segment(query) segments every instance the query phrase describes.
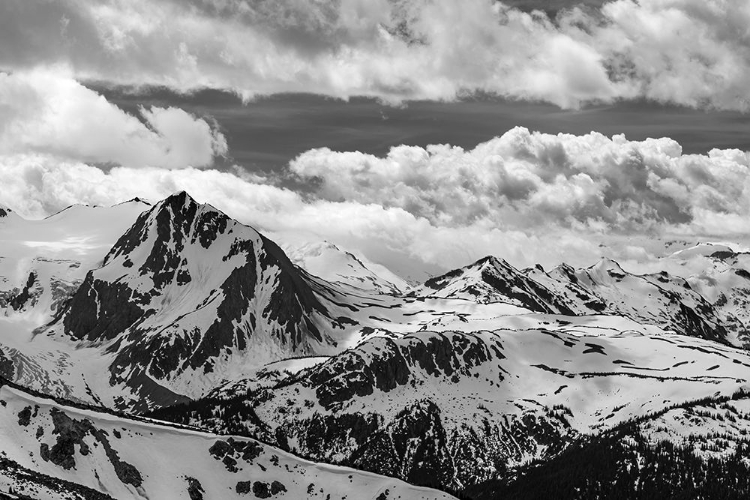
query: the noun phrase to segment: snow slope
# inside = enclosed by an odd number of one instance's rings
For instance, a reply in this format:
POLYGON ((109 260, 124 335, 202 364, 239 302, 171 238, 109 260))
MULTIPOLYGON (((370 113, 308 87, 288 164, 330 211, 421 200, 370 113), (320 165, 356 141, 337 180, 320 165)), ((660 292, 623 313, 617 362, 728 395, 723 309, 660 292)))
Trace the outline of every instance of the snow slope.
POLYGON ((0 315, 13 320, 28 320, 39 326, 50 320, 62 307, 86 275, 87 271, 97 266, 120 235, 131 226, 141 212, 149 207, 142 200, 133 200, 111 207, 94 207, 75 205, 43 220, 25 220, 13 212, 2 210, 7 215, 0 217, 0 315))
POLYGON ((685 267, 686 277, 692 288, 698 292, 710 302, 724 320, 735 344, 740 345, 750 345, 750 252, 737 252, 727 245, 703 244, 674 253, 664 259, 670 264, 676 262, 685 267))
POLYGON ((308 243, 292 248, 285 248, 286 253, 293 262, 311 274, 321 278, 330 283, 345 284, 357 289, 373 290, 380 293, 399 294, 408 289, 408 283, 383 266, 369 261, 363 257, 358 257, 351 253, 343 250, 330 242, 318 242, 316 243, 308 243))
POLYGON ((16 380, 22 384, 72 399, 114 405, 112 391, 106 379, 100 377, 112 360, 112 355, 66 338, 55 338, 38 334, 44 326, 62 313, 89 270, 99 266, 114 243, 150 205, 137 199, 110 207, 72 206, 43 220, 25 220, 13 212, 3 210, 7 214, 0 218, 0 375, 16 380), (92 386, 102 395, 102 401, 92 395, 92 386))
MULTIPOLYGON (((118 499, 241 498, 263 497, 259 492, 269 495, 265 498, 435 499, 452 497, 441 492, 412 486, 397 480, 355 470, 310 462, 250 439, 238 437, 220 436, 143 421, 137 421, 60 404, 5 385, 0 388, 0 457, 14 462, 22 468, 81 485, 118 499)), ((0 493, 12 487, 16 492, 24 481, 14 480, 13 468, 0 469, 0 493)), ((34 490, 27 480, 26 493, 34 490)))

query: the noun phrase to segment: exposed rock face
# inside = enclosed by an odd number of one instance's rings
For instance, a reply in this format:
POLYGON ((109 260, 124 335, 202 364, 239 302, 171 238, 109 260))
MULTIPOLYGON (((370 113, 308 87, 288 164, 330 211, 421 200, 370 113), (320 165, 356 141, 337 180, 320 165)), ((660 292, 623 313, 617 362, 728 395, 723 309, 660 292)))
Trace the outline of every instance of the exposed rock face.
POLYGON ((240 459, 247 463, 251 463, 260 456, 263 450, 261 446, 256 443, 252 442, 235 441, 232 437, 225 441, 219 440, 214 443, 208 451, 216 460, 223 462, 228 471, 234 472, 238 472, 237 464, 240 459))
MULTIPOLYGON (((77 420, 57 408, 51 408, 50 413, 54 426, 53 433, 56 442, 50 447, 47 443, 40 443, 40 454, 41 458, 67 470, 76 468, 76 447, 80 456, 86 456, 92 451, 86 440, 86 436, 93 436, 98 443, 104 448, 106 455, 114 469, 118 478, 122 483, 138 487, 142 484, 143 480, 140 472, 131 464, 121 460, 118 453, 111 445, 106 432, 94 426, 89 419, 77 420)), ((41 437, 38 433, 37 440, 41 437)))
POLYGON ((36 305, 37 301, 43 290, 38 281, 37 273, 32 270, 29 274, 23 287, 13 289, 9 291, 0 291, 0 308, 9 308, 13 311, 22 311, 36 305))
POLYGON ((145 297, 140 296, 125 283, 119 282, 111 283, 95 279, 92 270, 71 301, 69 310, 64 319, 64 324, 68 332, 79 339, 96 340, 110 340, 147 315, 151 315, 154 311, 144 311, 138 304, 145 304, 145 297), (105 307, 99 308, 99 303, 105 307))
POLYGON ((205 492, 199 480, 189 476, 185 478, 188 483, 188 494, 191 500, 203 500, 205 492))
MULTIPOLYGON (((310 381, 316 389, 316 395, 320 404, 328 410, 334 410, 353 398, 370 395, 376 390, 387 392, 412 381, 415 372, 420 376, 444 377, 456 383, 462 374, 467 374, 471 369, 493 358, 493 354, 488 346, 480 342, 474 337, 468 337, 457 334, 436 334, 426 339, 411 336, 401 339, 379 338, 374 340, 378 356, 364 358, 358 350, 351 350, 343 353, 330 362, 324 364, 310 374, 310 381)), ((492 346, 497 360, 504 357, 499 348, 492 346)))
POLYGON ((429 294, 444 297, 462 297, 473 298, 481 302, 502 300, 528 309, 535 312, 550 313, 572 314, 573 312, 565 302, 558 299, 556 295, 542 285, 529 278, 502 259, 488 256, 464 268, 455 270, 425 282, 423 291, 429 294))
POLYGON ((26 406, 18 415, 18 424, 22 426, 28 426, 32 415, 32 410, 30 406, 26 406))
POLYGON ((239 481, 236 486, 236 492, 239 494, 248 494, 252 492, 255 497, 263 499, 270 498, 276 495, 287 491, 285 486, 280 482, 275 480, 270 483, 259 481, 239 481))
POLYGON ((13 380, 14 376, 15 370, 14 364, 11 358, 4 353, 2 349, 0 349, 0 380, 2 379, 13 380))
POLYGON ((31 272, 29 275, 26 283, 22 290, 10 298, 9 305, 16 311, 21 309, 32 299, 33 295, 32 289, 36 282, 37 277, 35 272, 31 272))

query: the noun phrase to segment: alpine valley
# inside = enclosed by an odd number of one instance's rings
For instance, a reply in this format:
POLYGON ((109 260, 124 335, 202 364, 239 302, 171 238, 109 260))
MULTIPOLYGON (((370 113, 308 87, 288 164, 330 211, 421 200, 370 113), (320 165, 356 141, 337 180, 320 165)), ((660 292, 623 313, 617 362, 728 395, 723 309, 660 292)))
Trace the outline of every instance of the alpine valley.
POLYGON ((748 498, 750 490, 750 256, 729 244, 688 245, 662 257, 665 269, 685 269, 680 273, 635 274, 606 258, 582 270, 563 264, 548 271, 539 266, 521 270, 492 255, 421 283, 410 283, 378 264, 326 242, 281 245, 182 191, 152 205, 138 198, 112 207, 73 206, 43 220, 25 220, 8 207, 0 208, 0 495, 12 498, 148 498, 152 499, 295 498, 345 499, 748 498))

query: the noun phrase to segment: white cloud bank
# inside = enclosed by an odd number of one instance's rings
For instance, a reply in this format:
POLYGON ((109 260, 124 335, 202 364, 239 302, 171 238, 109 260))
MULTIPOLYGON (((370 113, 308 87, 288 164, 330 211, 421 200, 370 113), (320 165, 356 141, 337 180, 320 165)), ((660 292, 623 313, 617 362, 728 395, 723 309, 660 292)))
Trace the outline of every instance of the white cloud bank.
POLYGON ((305 195, 273 185, 260 177, 249 176, 239 169, 228 172, 200 168, 116 167, 104 171, 79 161, 62 159, 47 153, 0 155, 0 201, 27 216, 42 217, 74 203, 109 205, 137 196, 158 200, 181 189, 282 241, 326 239, 356 251, 407 276, 423 277, 425 273, 457 267, 492 253, 522 267, 540 263, 547 267, 565 261, 575 265, 591 265, 604 254, 646 269, 662 239, 747 241, 750 230, 750 155, 736 150, 714 150, 706 155, 682 155, 680 145, 669 139, 629 141, 621 135, 610 138, 594 133, 581 136, 539 134, 518 127, 469 151, 440 144, 423 148, 398 146, 384 157, 319 149, 303 153, 289 165, 293 175, 316 178, 317 190, 305 195))
POLYGON ((77 79, 92 79, 128 85, 155 84, 186 91, 204 87, 230 89, 246 97, 288 91, 312 92, 342 97, 369 95, 396 102, 406 99, 453 99, 467 92, 487 92, 518 99, 544 100, 565 107, 576 107, 585 102, 644 98, 690 106, 747 110, 750 100, 750 3, 744 0, 614 0, 596 8, 567 8, 551 19, 541 12, 527 13, 490 0, 351 0, 310 2, 293 0, 258 1, 238 0, 62 0, 52 3, 41 0, 11 0, 0 3, 0 67, 13 70, 57 63, 69 65, 77 79))
POLYGON ((533 133, 520 126, 471 150, 445 145, 422 147, 396 146, 383 158, 356 152, 333 152, 326 148, 311 150, 299 156, 289 164, 292 172, 316 183, 318 196, 327 200, 351 200, 401 208, 436 225, 456 227, 488 219, 494 227, 514 229, 552 227, 638 234, 668 228, 696 232, 749 233, 750 223, 743 218, 750 213, 750 154, 737 150, 712 150, 706 155, 683 155, 681 145, 669 138, 629 141, 621 135, 610 138, 594 132, 582 136, 533 133))

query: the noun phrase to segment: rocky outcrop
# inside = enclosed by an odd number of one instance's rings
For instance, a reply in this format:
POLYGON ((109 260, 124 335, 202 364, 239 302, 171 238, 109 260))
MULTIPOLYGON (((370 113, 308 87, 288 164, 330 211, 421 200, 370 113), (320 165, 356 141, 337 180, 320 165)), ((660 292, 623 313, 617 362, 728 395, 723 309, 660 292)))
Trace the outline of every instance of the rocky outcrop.
POLYGON ((96 428, 89 419, 77 420, 60 410, 53 408, 49 411, 54 425, 53 434, 56 440, 51 447, 46 443, 40 444, 40 454, 41 458, 67 470, 76 467, 76 447, 80 455, 85 456, 92 452, 85 438, 92 435, 98 443, 104 448, 106 455, 114 469, 117 476, 122 483, 138 487, 142 484, 143 480, 140 472, 131 464, 121 460, 117 451, 111 446, 106 431, 96 428))

